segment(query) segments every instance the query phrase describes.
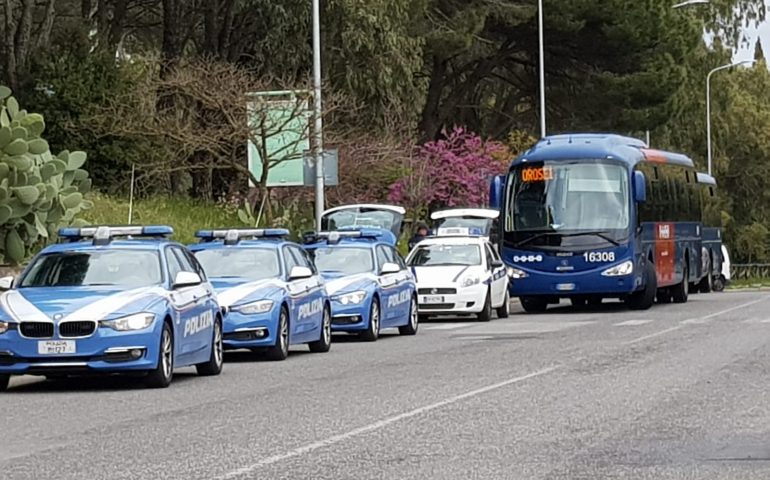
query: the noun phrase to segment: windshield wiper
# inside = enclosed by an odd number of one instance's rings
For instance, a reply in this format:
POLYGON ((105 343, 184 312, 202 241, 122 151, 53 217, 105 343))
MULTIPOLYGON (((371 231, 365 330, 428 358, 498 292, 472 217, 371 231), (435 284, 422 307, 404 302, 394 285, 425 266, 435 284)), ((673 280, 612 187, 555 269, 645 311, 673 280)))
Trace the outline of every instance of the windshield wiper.
POLYGON ((584 232, 581 232, 565 234, 562 234, 563 237, 569 237, 586 236, 591 235, 596 236, 616 246, 620 246, 620 243, 614 239, 608 236, 605 232, 599 231, 588 231, 584 232))
POLYGON ((528 244, 537 239, 545 237, 556 234, 559 232, 552 231, 544 232, 535 234, 529 237, 514 244, 513 247, 516 248, 528 244))

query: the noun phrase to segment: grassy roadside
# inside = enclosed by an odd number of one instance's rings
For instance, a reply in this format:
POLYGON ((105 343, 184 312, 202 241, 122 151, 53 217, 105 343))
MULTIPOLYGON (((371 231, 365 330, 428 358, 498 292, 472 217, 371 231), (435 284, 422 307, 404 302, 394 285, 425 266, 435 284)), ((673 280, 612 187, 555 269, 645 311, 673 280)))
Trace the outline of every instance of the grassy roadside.
MULTIPOLYGON (((170 225, 175 229, 174 239, 182 243, 195 243, 194 233, 199 229, 242 225, 233 209, 229 209, 222 205, 214 203, 181 198, 161 197, 155 197, 144 199, 137 199, 134 203, 132 224, 159 224, 170 225)), ((90 224, 115 224, 122 225, 128 222, 129 203, 127 198, 114 197, 98 194, 92 196, 94 203, 94 209, 82 213, 82 218, 90 224)))
POLYGON ((765 288, 770 288, 770 279, 757 278, 755 279, 747 279, 735 280, 730 283, 727 287, 728 290, 752 289, 765 288))

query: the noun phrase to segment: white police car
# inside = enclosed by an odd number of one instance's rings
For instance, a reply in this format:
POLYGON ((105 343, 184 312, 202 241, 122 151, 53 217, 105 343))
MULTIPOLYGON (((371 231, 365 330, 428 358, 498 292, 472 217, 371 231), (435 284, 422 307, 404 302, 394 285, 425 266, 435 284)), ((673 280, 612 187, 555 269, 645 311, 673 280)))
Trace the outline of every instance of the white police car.
POLYGON ((468 229, 449 228, 451 229, 439 229, 437 236, 428 238, 415 245, 406 260, 415 277, 418 290, 419 314, 424 317, 432 315, 476 315, 480 321, 489 321, 492 316, 492 310, 496 309, 498 317, 503 318, 508 316, 509 303, 508 278, 503 263, 488 240, 480 235, 471 235, 472 231, 468 229))
POLYGON ((189 247, 203 266, 216 290, 218 301, 226 313, 224 321, 224 344, 226 349, 249 349, 263 352, 273 361, 287 358, 290 344, 307 344, 312 352, 328 352, 331 344, 331 322, 330 303, 323 283, 305 249, 285 239, 290 233, 284 229, 245 229, 202 230, 196 233, 201 242, 189 247))
POLYGON ((333 331, 357 333, 366 341, 377 341, 381 329, 398 328, 402 335, 415 335, 418 328, 418 312, 414 279, 403 260, 394 247, 396 239, 390 230, 368 228, 358 230, 311 233, 305 235, 305 247, 313 257, 316 266, 326 281, 326 289, 331 298, 333 331))
POLYGON ((0 280, 4 292, 0 296, 0 389, 7 388, 10 375, 29 374, 51 376, 91 373, 146 373, 146 383, 153 387, 167 387, 171 382, 174 368, 195 365, 200 375, 216 375, 221 372, 223 357, 221 313, 212 289, 198 263, 186 248, 164 238, 174 232, 169 226, 145 226, 63 228, 58 235, 66 242, 47 247, 36 256, 16 281, 9 277, 0 280))

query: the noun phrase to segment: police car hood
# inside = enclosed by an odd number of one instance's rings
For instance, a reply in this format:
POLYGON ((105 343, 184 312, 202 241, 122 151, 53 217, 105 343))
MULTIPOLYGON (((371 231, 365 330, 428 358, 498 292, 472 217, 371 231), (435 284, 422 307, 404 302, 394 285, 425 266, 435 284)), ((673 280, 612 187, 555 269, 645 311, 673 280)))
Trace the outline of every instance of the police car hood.
POLYGON ((282 288, 279 280, 274 278, 251 281, 247 279, 239 278, 209 278, 215 290, 220 306, 227 307, 264 299, 269 299, 276 295, 282 288))
POLYGON ((8 291, 0 295, 0 305, 7 316, 16 321, 50 321, 54 319, 85 320, 99 320, 119 317, 144 311, 167 294, 163 288, 155 286, 128 289, 105 286, 103 287, 28 287, 8 291))
POLYGON ((378 279, 373 273, 365 273, 350 275, 341 275, 335 272, 321 273, 326 281, 325 285, 328 294, 331 295, 365 289, 378 279))
POLYGON ((455 283, 461 281, 464 276, 471 274, 476 274, 480 275, 482 272, 482 267, 478 265, 473 266, 455 265, 449 265, 445 266, 416 266, 411 268, 418 284, 441 285, 450 285, 455 283))

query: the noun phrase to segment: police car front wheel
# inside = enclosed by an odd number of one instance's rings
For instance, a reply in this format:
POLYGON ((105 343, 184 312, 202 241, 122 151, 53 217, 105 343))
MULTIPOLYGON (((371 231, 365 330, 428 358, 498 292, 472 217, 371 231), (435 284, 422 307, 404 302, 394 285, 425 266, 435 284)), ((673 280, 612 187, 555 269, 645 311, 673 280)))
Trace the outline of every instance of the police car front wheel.
POLYGON ((221 374, 223 363, 223 339, 221 321, 217 319, 214 323, 213 333, 210 357, 207 362, 196 365, 196 370, 199 376, 213 376, 221 374))
POLYGON ((322 353, 330 351, 331 341, 331 315, 328 305, 324 309, 323 317, 321 326, 320 339, 314 342, 308 344, 310 351, 316 353, 322 353))
POLYGON ((7 390, 9 383, 10 379, 10 375, 2 374, 0 374, 0 392, 7 390))
POLYGON ((164 323, 159 344, 159 349, 158 360, 156 368, 150 371, 145 379, 145 383, 152 388, 165 388, 169 386, 172 380, 173 374, 174 353, 173 340, 173 336, 171 328, 168 323, 164 323))

